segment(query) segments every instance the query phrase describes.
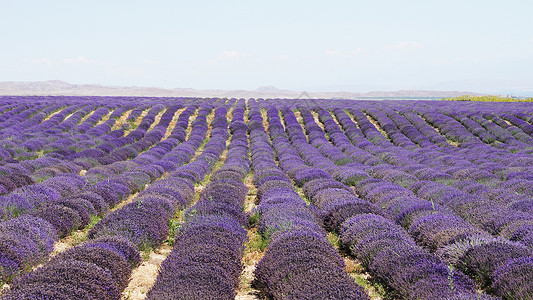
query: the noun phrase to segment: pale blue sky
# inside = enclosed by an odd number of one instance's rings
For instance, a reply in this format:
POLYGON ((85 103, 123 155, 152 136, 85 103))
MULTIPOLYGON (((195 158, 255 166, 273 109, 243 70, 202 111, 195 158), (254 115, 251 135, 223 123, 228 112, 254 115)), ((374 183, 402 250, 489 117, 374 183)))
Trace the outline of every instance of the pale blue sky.
POLYGON ((0 0, 0 40, 0 81, 32 81, 58 79, 73 83, 94 83, 111 85, 229 89, 252 89, 265 85, 273 85, 279 88, 316 90, 353 89, 401 89, 443 87, 440 83, 451 81, 511 85, 529 86, 533 81, 533 0, 489 1, 473 0, 453 1, 422 0, 408 1, 393 0, 363 1, 150 1, 14 1, 0 0))

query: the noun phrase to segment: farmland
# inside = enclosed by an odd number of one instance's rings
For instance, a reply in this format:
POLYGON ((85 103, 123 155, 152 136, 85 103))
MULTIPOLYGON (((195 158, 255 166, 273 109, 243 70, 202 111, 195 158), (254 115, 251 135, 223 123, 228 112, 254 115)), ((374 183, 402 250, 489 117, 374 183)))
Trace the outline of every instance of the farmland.
POLYGON ((533 102, 514 103, 457 101, 384 101, 118 97, 0 97, 0 282, 3 286, 0 299, 422 299, 533 299, 533 102))

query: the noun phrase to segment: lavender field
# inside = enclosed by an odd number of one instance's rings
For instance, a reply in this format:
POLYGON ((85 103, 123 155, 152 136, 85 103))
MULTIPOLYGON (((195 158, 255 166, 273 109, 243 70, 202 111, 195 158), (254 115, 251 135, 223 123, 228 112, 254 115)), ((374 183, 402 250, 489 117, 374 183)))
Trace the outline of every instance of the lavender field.
POLYGON ((533 103, 446 101, 382 101, 186 98, 0 96, 0 269, 1 299, 315 299, 533 299, 533 103))

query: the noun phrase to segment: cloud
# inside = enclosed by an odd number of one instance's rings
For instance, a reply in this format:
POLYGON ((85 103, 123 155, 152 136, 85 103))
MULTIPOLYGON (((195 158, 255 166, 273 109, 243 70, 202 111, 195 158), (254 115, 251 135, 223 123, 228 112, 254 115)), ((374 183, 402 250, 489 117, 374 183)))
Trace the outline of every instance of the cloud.
POLYGON ((416 42, 403 41, 398 43, 394 44, 387 45, 382 48, 383 51, 388 52, 407 52, 416 49, 422 48, 423 44, 416 42))
POLYGON ((358 56, 363 53, 363 50, 361 48, 357 48, 354 50, 335 50, 327 49, 325 50, 325 54, 328 56, 332 56, 348 58, 358 56))
POLYGON ((289 59, 289 56, 285 54, 280 54, 276 56, 276 59, 283 60, 289 59))

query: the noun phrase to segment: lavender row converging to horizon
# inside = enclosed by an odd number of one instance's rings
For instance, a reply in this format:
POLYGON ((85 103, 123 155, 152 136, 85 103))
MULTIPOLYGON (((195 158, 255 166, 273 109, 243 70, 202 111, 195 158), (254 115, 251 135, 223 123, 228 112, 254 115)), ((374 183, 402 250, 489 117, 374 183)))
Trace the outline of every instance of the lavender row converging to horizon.
POLYGON ((234 299, 242 283, 243 260, 251 230, 259 235, 266 248, 254 270, 251 285, 262 297, 274 299, 370 299, 378 286, 383 297, 405 299, 533 299, 533 173, 533 104, 439 101, 364 101, 317 99, 259 99, 123 97, 0 96, 0 283, 4 286, 0 299, 120 299, 141 259, 140 253, 153 251, 165 243, 173 248, 146 295, 148 299, 234 299), (77 233, 83 233, 85 239, 61 252, 54 251, 57 242, 67 240, 77 233), (369 278, 363 284, 344 263, 353 260, 369 278), (245 198, 255 197, 252 212, 245 212, 245 198), (245 178, 254 185, 245 186, 245 178), (249 195, 250 187, 258 193, 249 195))

